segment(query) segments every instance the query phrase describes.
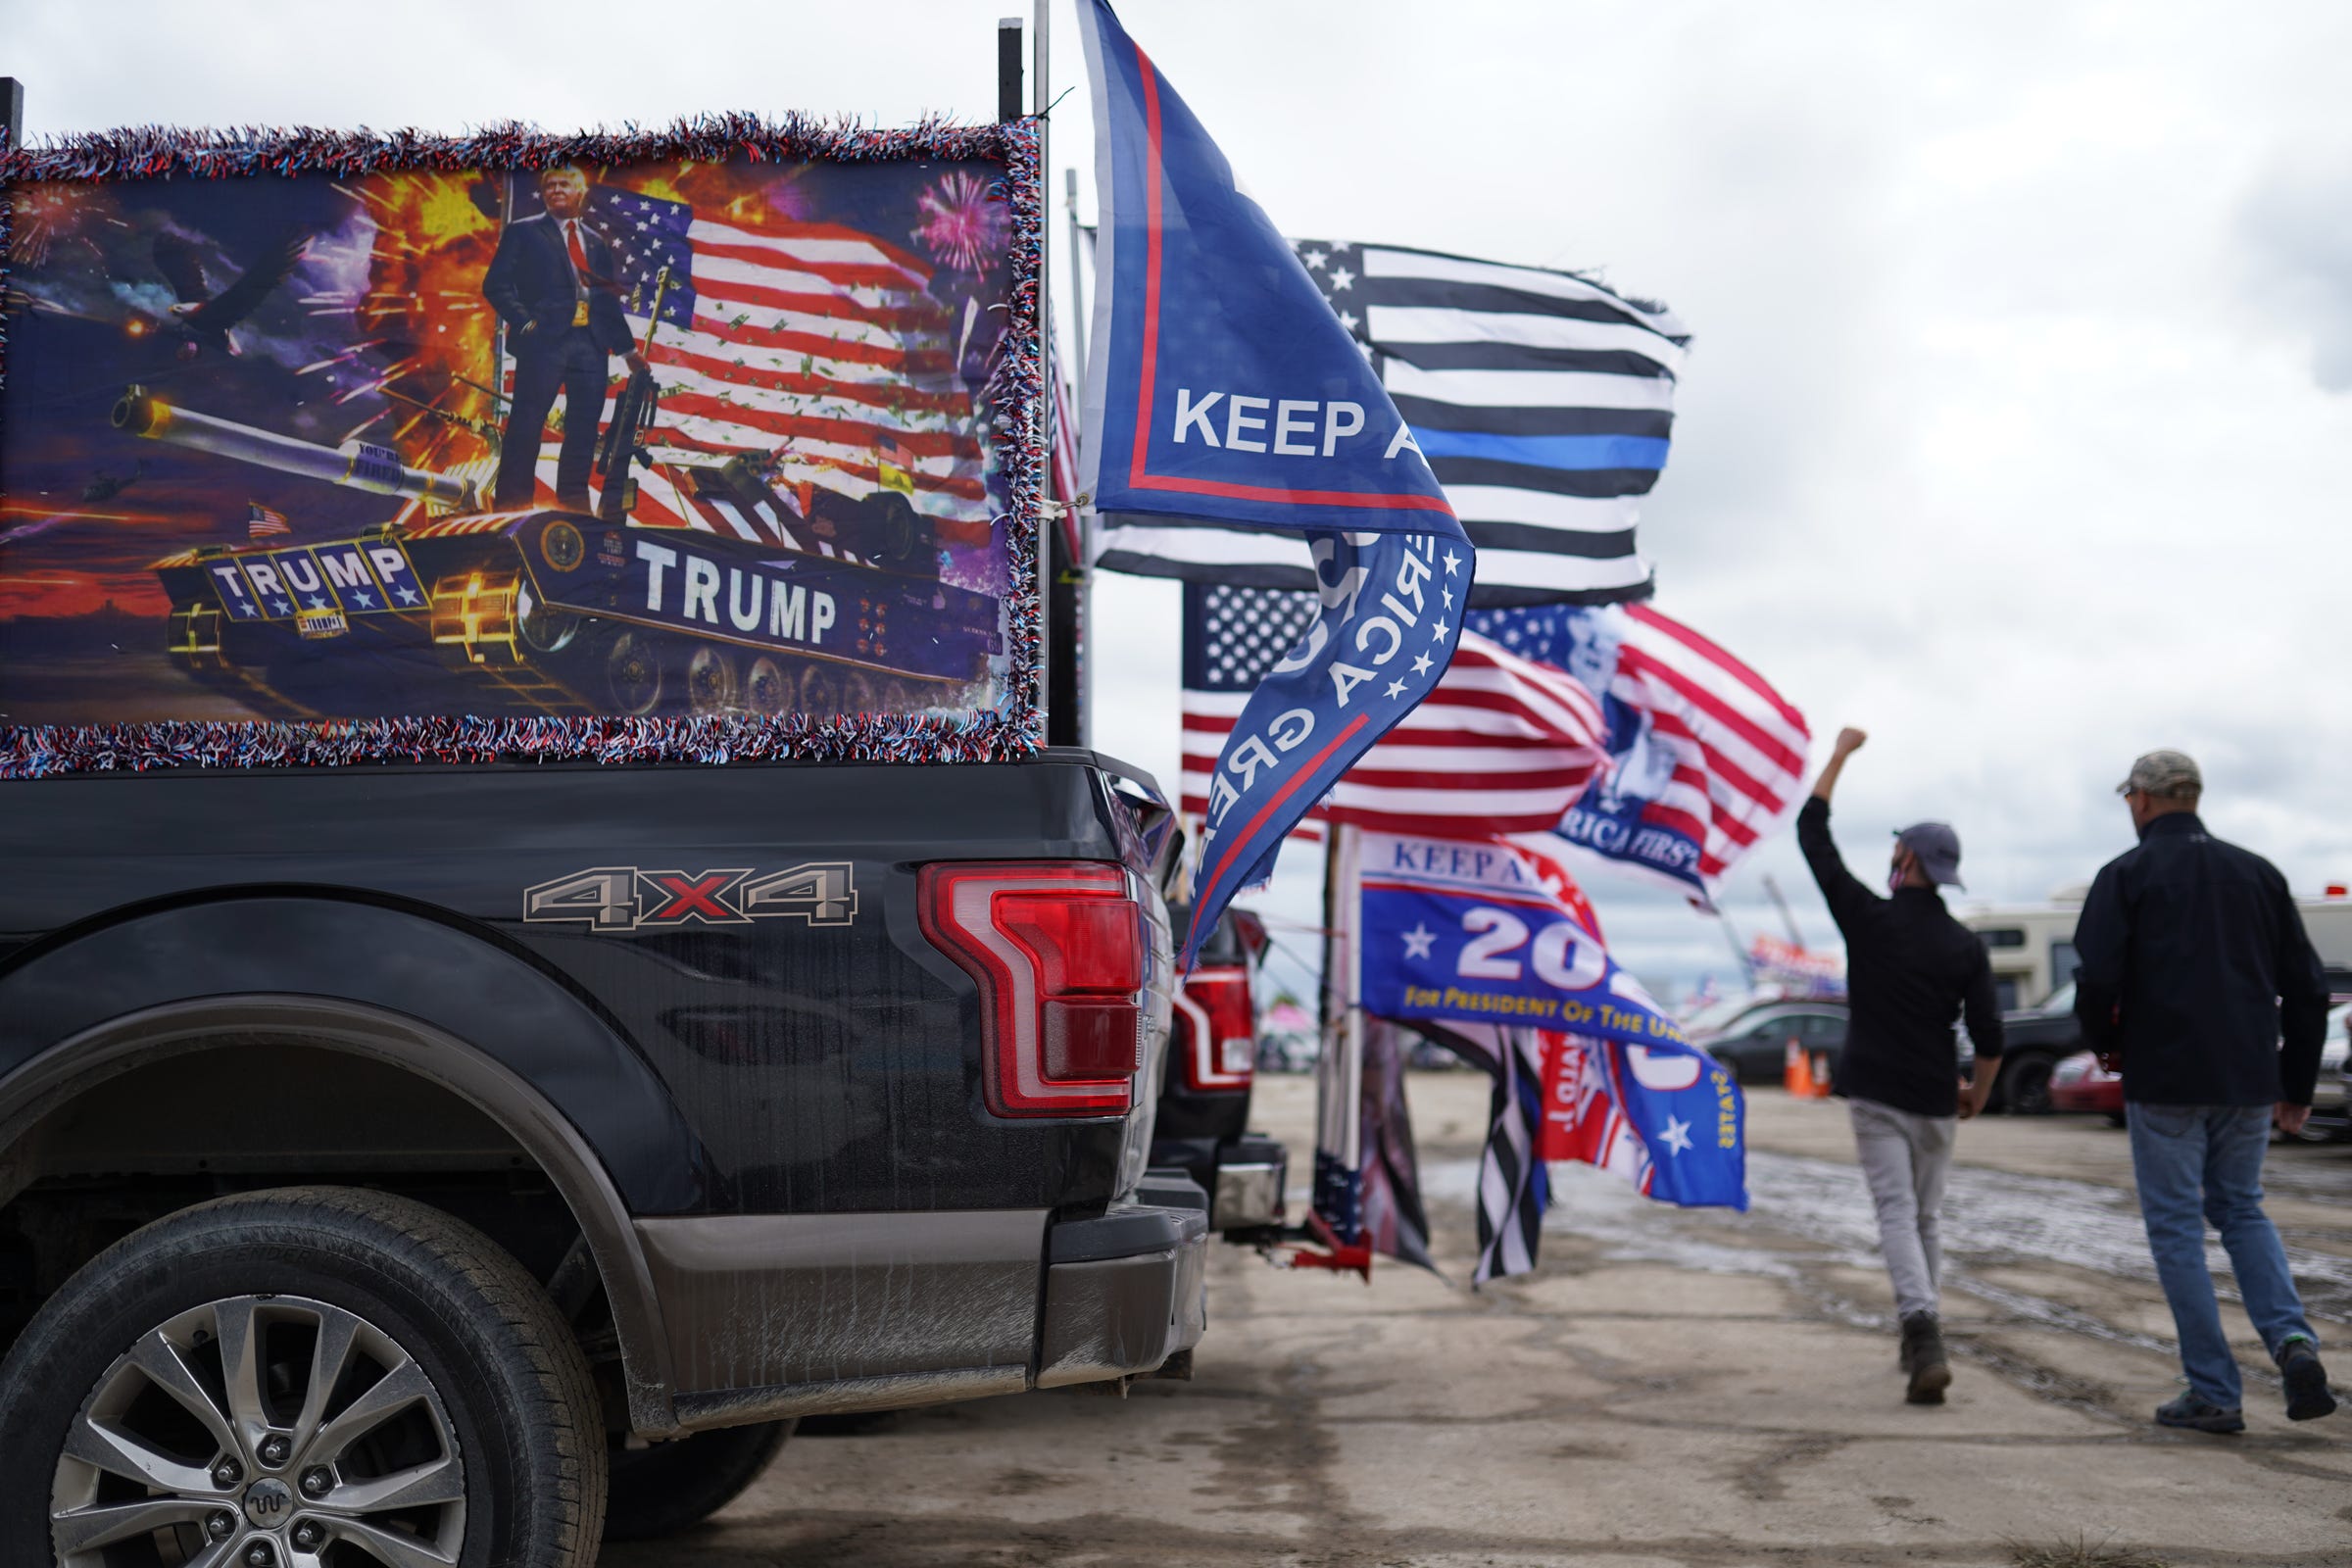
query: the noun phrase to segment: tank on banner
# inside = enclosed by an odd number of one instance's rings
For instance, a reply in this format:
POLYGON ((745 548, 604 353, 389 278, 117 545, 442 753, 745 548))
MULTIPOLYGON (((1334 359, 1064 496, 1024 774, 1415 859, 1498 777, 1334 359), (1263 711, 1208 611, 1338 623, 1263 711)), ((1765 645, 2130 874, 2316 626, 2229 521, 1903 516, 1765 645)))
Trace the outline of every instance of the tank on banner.
POLYGON ((6 384, 0 391, 0 713, 9 725, 374 717, 956 712, 995 707, 1008 682, 1009 449, 1000 452, 990 392, 1008 313, 1011 224, 999 164, 672 162, 610 167, 17 185, 13 192, 6 384))

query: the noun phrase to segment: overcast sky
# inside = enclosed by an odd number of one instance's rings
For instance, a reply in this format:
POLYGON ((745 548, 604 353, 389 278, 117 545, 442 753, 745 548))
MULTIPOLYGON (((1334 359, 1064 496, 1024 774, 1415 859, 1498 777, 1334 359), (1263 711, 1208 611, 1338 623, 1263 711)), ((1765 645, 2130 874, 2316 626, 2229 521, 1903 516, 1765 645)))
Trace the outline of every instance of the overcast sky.
MULTIPOLYGON (((1945 7, 1618 0, 1603 3, 1129 0, 1120 14, 1282 228, 1585 270, 1671 305, 1694 332, 1670 463, 1642 523, 1663 609, 1740 653, 1806 712, 1823 747, 1841 722, 1871 728, 1838 819, 1857 870, 1876 877, 1889 827, 1934 815, 1958 825, 1972 895, 2018 902, 2081 880, 2131 840, 2111 788, 2139 750, 2180 746, 2205 763, 2212 825, 2278 860, 2299 892, 2352 877, 2342 768, 2352 758, 2352 685, 2342 675, 2352 568, 2352 119, 2342 111, 2352 7, 2023 0, 1945 7)), ((559 129, 720 109, 806 110, 904 124, 924 112, 994 114, 995 24, 1005 0, 701 1, 689 11, 600 3, 0 4, 1 70, 25 79, 34 136, 142 122, 413 125, 446 132, 514 117, 559 129)), ((1178 747, 1175 591, 1114 578, 1097 597, 1104 631, 1098 744, 1173 779, 1178 747)), ((1592 889, 1621 958, 1668 984, 1730 968, 1721 929, 1666 897, 1596 877, 1592 889)), ((1058 172, 1075 164, 1092 220, 1091 134, 1073 12, 1055 5, 1053 172, 1057 287, 1068 300, 1058 172)), ((1741 930, 1774 925, 1759 878, 1775 874, 1816 946, 1830 925, 1785 834, 1734 874, 1727 904, 1741 930)), ((1286 867, 1277 905, 1311 914, 1312 863, 1286 867)))

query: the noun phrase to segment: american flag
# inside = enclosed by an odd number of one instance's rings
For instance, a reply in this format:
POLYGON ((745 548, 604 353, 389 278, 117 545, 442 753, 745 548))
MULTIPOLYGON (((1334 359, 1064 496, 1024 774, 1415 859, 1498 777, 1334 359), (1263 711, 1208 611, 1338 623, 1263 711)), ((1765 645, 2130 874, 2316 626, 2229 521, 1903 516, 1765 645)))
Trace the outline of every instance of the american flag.
MULTIPOLYGON (((1465 634, 1438 688, 1352 767, 1312 814, 1379 831, 1472 837, 1553 828, 1604 762, 1604 726, 1596 700, 1572 677, 1530 662, 1484 638, 1465 634)), ((1316 600, 1311 594, 1189 583, 1184 592, 1181 808, 1196 815, 1206 811, 1209 777, 1234 722, 1267 669, 1290 652, 1314 618, 1316 600)))
MULTIPOLYGON (((1297 241, 1298 253, 1334 310, 1373 363, 1479 553, 1473 606, 1639 601, 1651 591, 1652 568, 1635 546, 1637 511, 1667 460, 1675 389, 1689 335, 1670 312, 1573 273, 1399 248, 1333 241, 1297 241)), ((1098 561, 1108 569, 1253 586, 1311 587, 1304 550, 1293 539, 1216 527, 1110 517, 1099 540, 1098 561)))
POLYGON ((248 533, 250 540, 290 535, 292 531, 289 521, 282 514, 257 503, 249 502, 248 533))
POLYGON ((1590 609, 1551 607, 1475 613, 1465 621, 1516 654, 1580 675, 1602 700, 1615 768, 1602 794, 1638 801, 1641 821, 1672 830, 1698 847, 1697 874, 1707 888, 1788 814, 1803 794, 1810 736, 1804 715, 1750 667, 1721 646, 1645 605, 1590 609))
MULTIPOLYGON (((590 214, 612 247, 625 314, 661 387, 660 415, 644 445, 656 464, 632 469, 640 489, 632 519, 643 525, 688 527, 817 550, 798 524, 811 487, 861 500, 884 486, 906 489, 913 509, 945 524, 950 540, 984 541, 992 518, 983 479, 984 456, 968 390, 956 371, 956 312, 928 291, 932 270, 905 251, 854 228, 822 222, 708 216, 679 201, 600 185, 591 192, 590 214), (662 267, 670 270, 657 329, 649 318, 662 267), (741 459, 725 484, 712 478, 732 459, 741 459)), ((539 475, 551 496, 560 437, 552 428, 541 448, 539 475)))

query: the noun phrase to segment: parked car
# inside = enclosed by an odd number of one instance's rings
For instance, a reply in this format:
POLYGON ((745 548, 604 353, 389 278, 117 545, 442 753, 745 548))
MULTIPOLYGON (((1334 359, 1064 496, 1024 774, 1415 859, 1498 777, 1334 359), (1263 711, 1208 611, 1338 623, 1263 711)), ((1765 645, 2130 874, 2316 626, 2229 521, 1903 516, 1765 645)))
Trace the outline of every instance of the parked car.
POLYGON ((2075 985, 2071 979, 2036 1005, 2003 1013, 2004 1057, 1985 1107, 1989 1111, 2017 1114, 2045 1114, 2054 1108, 2051 1092, 2054 1073, 2059 1064, 2082 1050, 2081 1027, 2074 1014, 2075 985))
MULTIPOLYGON (((2302 1137, 2309 1141, 2336 1141, 2352 1137, 2352 1004, 2342 1004, 2328 1013, 2319 1074, 2314 1087, 2311 1116, 2302 1137)), ((2103 1068, 2092 1052, 2080 1052, 2063 1059, 2053 1071, 2050 1082, 2051 1109, 2066 1112, 2105 1113, 2115 1125, 2124 1125, 2127 1119, 2122 1077, 2103 1068)))
POLYGON ((2095 1054, 2084 1050, 2063 1058, 2052 1071, 2049 1081, 2050 1109, 2060 1112, 2104 1114, 2115 1126, 2125 1125, 2126 1117, 2122 1077, 2101 1067, 2095 1054))
POLYGON ((470 765, 97 774, 0 785, 0 1301, 1 1562, 160 1562, 588 1561, 598 1534, 655 1536, 692 1524, 747 1485, 797 1415, 894 1407, 1146 1375, 1188 1353, 1204 1326, 1205 1204, 1140 1201, 1174 987, 1165 890, 1177 849, 1172 812, 1150 780, 1086 751, 1001 764, 470 765))
MULTIPOLYGON (((1209 1227, 1235 1240, 1247 1240, 1283 1224, 1288 1153, 1283 1144, 1248 1128, 1257 1057, 1259 970, 1267 945, 1264 925, 1252 912, 1228 909, 1203 945, 1197 965, 1174 1000, 1170 1044, 1163 1067, 1150 1159, 1155 1173, 1179 1171, 1207 1195, 1209 1227)), ((1181 906, 1171 912, 1176 942, 1180 949, 1191 910, 1181 906)))
POLYGON ((1830 1002, 1766 1002, 1735 1013, 1717 1033, 1695 1035, 1692 1040, 1732 1069, 1741 1083, 1782 1083, 1788 1047, 1792 1040, 1804 1050, 1828 1060, 1833 1080, 1844 1044, 1849 1014, 1844 1004, 1830 1002))
POLYGON ((2352 1083, 2347 1080, 2352 1071, 2352 1002, 2333 1006, 2328 1017, 2320 1072, 2314 1088, 2311 1115, 2304 1136, 2315 1141, 2340 1141, 2352 1138, 2352 1083))

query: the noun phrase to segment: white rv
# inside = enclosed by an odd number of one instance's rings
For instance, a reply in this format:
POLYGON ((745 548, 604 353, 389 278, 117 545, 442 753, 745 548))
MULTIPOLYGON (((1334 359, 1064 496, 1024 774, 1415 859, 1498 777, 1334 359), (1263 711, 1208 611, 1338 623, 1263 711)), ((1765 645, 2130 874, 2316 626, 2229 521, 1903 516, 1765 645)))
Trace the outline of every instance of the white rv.
MULTIPOLYGON (((2072 980, 2077 961, 2074 937, 2087 883, 2059 888, 2046 904, 1959 907, 1956 916, 1986 944, 2001 1006, 2005 1010, 2035 1005, 2072 980)), ((2331 885, 2323 896, 2295 899, 2310 937, 2338 993, 2352 991, 2352 898, 2343 886, 2331 885)))

